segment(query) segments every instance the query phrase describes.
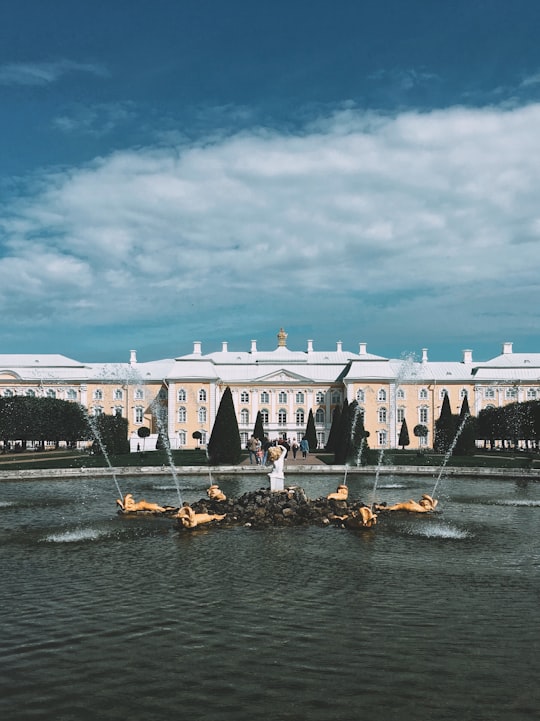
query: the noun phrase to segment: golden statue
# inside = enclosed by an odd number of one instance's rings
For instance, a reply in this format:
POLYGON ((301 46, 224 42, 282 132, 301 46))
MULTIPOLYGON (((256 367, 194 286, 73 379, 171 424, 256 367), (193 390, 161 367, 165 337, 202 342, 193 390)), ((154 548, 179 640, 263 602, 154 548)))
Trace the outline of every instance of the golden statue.
POLYGON ((273 463, 273 469, 268 475, 270 479, 270 485, 271 491, 284 491, 284 462, 287 455, 287 449, 281 445, 271 446, 268 451, 268 457, 273 463))
POLYGON ((348 489, 347 485, 339 484, 335 493, 331 493, 327 495, 327 500, 341 500, 346 501, 348 498, 348 489))
POLYGON ((381 504, 375 506, 376 510, 385 511, 404 511, 414 513, 426 513, 434 511, 438 504, 438 500, 434 499, 427 494, 423 494, 421 498, 418 502, 411 499, 407 501, 396 503, 391 506, 388 506, 381 504))
POLYGON ((121 499, 117 499, 116 503, 123 512, 128 513, 142 511, 165 512, 166 510, 170 510, 174 507, 162 507, 155 503, 147 502, 144 498, 137 502, 134 499, 132 494, 128 493, 121 499))
POLYGON ((208 523, 215 520, 220 521, 225 518, 226 514, 221 515, 204 513, 197 513, 185 502, 181 509, 176 513, 174 517, 178 518, 182 524, 184 528, 192 529, 199 525, 208 523))
POLYGON ((226 496, 221 490, 217 484, 212 484, 207 490, 207 495, 211 500, 222 501, 226 501, 226 496))

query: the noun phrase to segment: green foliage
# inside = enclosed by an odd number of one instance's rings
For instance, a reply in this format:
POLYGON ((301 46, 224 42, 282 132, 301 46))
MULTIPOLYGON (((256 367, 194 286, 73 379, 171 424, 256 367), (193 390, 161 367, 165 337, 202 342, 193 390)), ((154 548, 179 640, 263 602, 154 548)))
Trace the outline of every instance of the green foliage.
POLYGON ((61 440, 71 444, 79 440, 84 440, 91 437, 84 410, 79 404, 54 398, 22 397, 18 396, 10 398, 0 398, 0 436, 5 444, 19 442, 24 448, 28 442, 39 442, 42 446, 46 440, 58 445, 61 440))
POLYGON ((262 418, 262 414, 259 410, 257 413, 253 434, 254 437, 262 441, 264 440, 265 436, 262 418))
POLYGON ((315 450, 317 447, 317 437, 316 430, 312 408, 309 411, 306 429, 304 436, 307 440, 311 451, 315 450))
POLYGON ((447 393, 445 393, 441 409, 440 415, 435 424, 435 432, 434 449, 436 452, 445 454, 450 448, 455 436, 455 421, 452 415, 449 398, 447 393))
POLYGON ((476 428, 476 438, 490 444, 492 449, 498 440, 505 447, 517 446, 519 441, 523 441, 528 445, 538 445, 540 438, 540 401, 528 401, 521 403, 513 403, 503 407, 493 408, 487 408, 480 411, 476 428))
POLYGON ((406 420, 404 417, 401 428, 398 441, 398 445, 401 446, 402 450, 407 446, 410 445, 410 439, 406 420))
POLYGON ((220 403, 208 445, 208 459, 210 464, 215 465, 221 464, 234 465, 239 463, 241 458, 241 445, 237 419, 236 416, 231 392, 228 386, 224 392, 220 403))
MULTIPOLYGON (((110 415, 102 414, 92 419, 94 426, 108 455, 116 455, 129 453, 129 441, 127 440, 128 428, 128 420, 118 415, 110 415)), ((94 452, 98 454, 102 453, 101 444, 96 441, 93 445, 94 452)))
POLYGON ((338 433, 336 441, 335 454, 335 464, 342 465, 346 463, 357 463, 359 457, 363 464, 367 462, 369 448, 367 441, 369 434, 365 429, 363 421, 363 415, 359 410, 358 403, 354 400, 350 405, 345 401, 342 408, 338 433))
POLYGON ((457 436, 453 455, 465 455, 473 453, 476 448, 476 428, 477 424, 476 419, 470 413, 469 405, 467 395, 463 400, 459 416, 456 422, 456 434, 459 430, 458 438, 457 436))
POLYGON ((427 427, 428 426, 426 426, 422 424, 416 424, 413 430, 413 434, 417 437, 427 437, 429 431, 427 427))
POLYGON ((339 431, 340 422, 341 416, 341 410, 340 406, 336 406, 333 412, 331 428, 330 430, 328 439, 325 448, 326 451, 331 452, 335 452, 336 441, 339 431))
POLYGON ((348 402, 346 398, 341 409, 338 429, 337 430, 334 454, 334 463, 337 465, 343 465, 346 461, 350 446, 350 427, 348 409, 348 402))

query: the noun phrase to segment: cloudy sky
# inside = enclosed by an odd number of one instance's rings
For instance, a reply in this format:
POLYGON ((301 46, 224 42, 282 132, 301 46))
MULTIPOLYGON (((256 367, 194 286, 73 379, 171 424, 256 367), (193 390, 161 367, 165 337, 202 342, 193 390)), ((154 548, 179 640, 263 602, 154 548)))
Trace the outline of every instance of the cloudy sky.
POLYGON ((225 339, 233 350, 249 350, 251 338, 263 349, 274 349, 280 325, 289 332, 289 348, 301 351, 312 338, 315 350, 332 349, 338 339, 353 352, 362 340, 369 352, 393 358, 428 347, 430 360, 460 360, 463 348, 472 348, 475 361, 498 355, 503 341, 514 341, 514 351, 540 351, 538 327, 540 291, 540 3, 535 0, 74 0, 4 0, 0 12, 0 353, 61 353, 81 361, 127 361, 133 347, 142 361, 190 353, 194 339, 202 341, 203 352, 218 350, 225 339))

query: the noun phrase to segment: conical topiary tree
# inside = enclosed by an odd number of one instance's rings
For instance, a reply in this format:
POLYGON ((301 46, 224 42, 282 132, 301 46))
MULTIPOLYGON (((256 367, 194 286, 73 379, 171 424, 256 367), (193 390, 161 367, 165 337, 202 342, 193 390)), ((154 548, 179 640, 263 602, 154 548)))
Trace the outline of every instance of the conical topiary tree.
POLYGON ((254 428, 253 432, 253 436, 259 440, 263 441, 265 436, 263 424, 262 415, 260 411, 258 411, 257 414, 254 428))
POLYGON ((340 406, 335 406, 332 417, 332 422, 327 442, 325 448, 326 451, 330 452, 334 452, 338 433, 340 424, 341 410, 340 406))
POLYGON ((406 420, 404 417, 401 428, 398 441, 398 445, 401 447, 403 451, 406 446, 410 445, 410 439, 406 420))
POLYGON ((317 448, 317 438, 313 412, 311 408, 308 415, 308 422, 307 420, 306 430, 304 435, 308 442, 311 452, 317 448))
POLYGON ((440 415, 436 422, 435 433, 434 450, 439 453, 447 453, 451 445, 455 435, 455 423, 452 416, 449 398, 447 393, 445 393, 441 409, 440 415))
POLYGON ((237 420, 230 388, 226 387, 221 400, 212 430, 207 449, 209 463, 213 465, 221 464, 234 465, 239 463, 241 455, 241 444, 237 420))
POLYGON ((457 430, 459 430, 459 435, 456 440, 454 453, 461 455, 466 455, 472 453, 476 447, 476 419, 470 413, 469 405, 467 396, 465 395, 462 404, 457 425, 457 430))
POLYGON ((337 430, 334 453, 334 463, 337 465, 345 464, 349 452, 350 444, 350 427, 348 409, 349 405, 347 399, 345 399, 341 411, 338 429, 337 430))

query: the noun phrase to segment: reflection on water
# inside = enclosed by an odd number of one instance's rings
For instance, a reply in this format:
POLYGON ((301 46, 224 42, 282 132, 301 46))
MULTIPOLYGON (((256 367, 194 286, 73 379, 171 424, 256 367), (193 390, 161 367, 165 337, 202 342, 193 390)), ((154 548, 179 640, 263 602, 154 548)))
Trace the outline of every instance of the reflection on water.
MULTIPOLYGON (((186 718, 207 721, 340 721, 378 716, 391 721, 456 720, 519 721, 536 718, 539 705, 537 627, 540 556, 538 544, 540 489, 536 482, 522 486, 501 480, 452 479, 441 484, 441 513, 419 517, 386 514, 375 529, 357 534, 332 527, 264 530, 204 528, 193 533, 176 533, 170 519, 118 517, 115 512, 115 489, 107 480, 17 482, 0 484, 1 624, 0 714, 10 721, 37 719, 135 721, 186 718)), ((418 497, 427 489, 422 478, 380 478, 379 500, 390 502, 418 497)), ((166 504, 174 502, 176 488, 157 477, 123 481, 133 495, 166 504)), ((219 481, 226 495, 237 495, 267 484, 263 476, 219 481)), ((335 489, 335 477, 302 477, 302 485, 312 499, 335 489)), ((191 502, 204 495, 206 478, 180 478, 182 497, 191 502)), ((369 498, 372 479, 352 476, 348 480, 351 497, 369 498)))

